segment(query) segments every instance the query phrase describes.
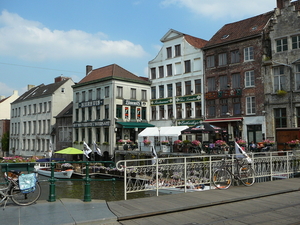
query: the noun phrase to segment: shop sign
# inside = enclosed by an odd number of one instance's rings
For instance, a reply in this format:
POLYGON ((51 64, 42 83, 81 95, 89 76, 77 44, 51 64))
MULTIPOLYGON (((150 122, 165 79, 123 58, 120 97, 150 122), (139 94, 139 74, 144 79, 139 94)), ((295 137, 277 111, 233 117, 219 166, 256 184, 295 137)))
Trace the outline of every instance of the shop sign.
POLYGON ((176 103, 180 103, 189 102, 201 101, 201 95, 195 95, 191 96, 188 96, 176 97, 176 103))
POLYGON ((140 101, 134 100, 124 100, 123 103, 123 105, 134 106, 141 106, 142 105, 140 101))
POLYGON ((78 104, 79 108, 90 107, 94 106, 98 106, 103 105, 103 99, 99 99, 101 100, 95 100, 91 101, 81 102, 78 104))
POLYGON ((73 126, 74 128, 87 127, 95 127, 110 126, 110 120, 103 120, 101 121, 86 122, 74 123, 73 126))
POLYGON ((201 119, 197 119, 195 120, 178 120, 177 123, 178 126, 194 126, 204 121, 201 119))
POLYGON ((170 98, 167 98, 152 100, 151 103, 152 106, 157 105, 163 105, 172 104, 173 100, 171 96, 170 98))

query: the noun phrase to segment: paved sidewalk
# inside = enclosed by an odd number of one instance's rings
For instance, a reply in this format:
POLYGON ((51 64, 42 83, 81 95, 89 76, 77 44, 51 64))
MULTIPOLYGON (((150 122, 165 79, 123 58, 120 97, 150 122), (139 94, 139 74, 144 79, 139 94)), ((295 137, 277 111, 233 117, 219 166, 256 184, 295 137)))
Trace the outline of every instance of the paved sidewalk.
POLYGON ((295 192, 300 193, 300 178, 289 179, 260 183, 256 183, 251 187, 237 186, 233 186, 226 190, 216 190, 193 192, 168 195, 161 196, 118 201, 108 202, 101 200, 93 200, 87 203, 77 199, 57 199, 56 202, 40 201, 33 205, 29 206, 18 206, 12 203, 7 204, 5 211, 0 208, 1 225, 30 225, 34 224, 45 225, 80 224, 105 224, 116 225, 131 219, 141 218, 149 216, 163 215, 163 214, 213 206, 253 199, 260 197, 276 195, 284 193, 295 192))

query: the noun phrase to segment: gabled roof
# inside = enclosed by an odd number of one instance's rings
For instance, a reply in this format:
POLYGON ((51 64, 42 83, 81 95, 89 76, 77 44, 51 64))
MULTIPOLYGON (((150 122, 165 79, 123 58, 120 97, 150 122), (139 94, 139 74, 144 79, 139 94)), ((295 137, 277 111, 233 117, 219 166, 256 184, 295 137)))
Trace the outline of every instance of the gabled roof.
POLYGON ((250 18, 236 22, 224 25, 208 42, 204 48, 204 49, 225 44, 228 44, 228 42, 232 42, 240 40, 242 40, 254 37, 254 36, 261 35, 267 24, 274 13, 274 11, 271 11, 266 13, 250 18))
POLYGON ((107 66, 96 69, 93 70, 80 81, 79 81, 77 85, 80 84, 96 81, 106 80, 113 79, 118 79, 130 82, 144 82, 142 83, 148 82, 148 78, 143 77, 139 77, 121 67, 116 64, 112 64, 107 66))
POLYGON ((57 118, 68 117, 72 117, 73 113, 73 102, 72 102, 67 106, 56 116, 54 117, 57 118))
POLYGON ((38 86, 36 86, 32 88, 26 92, 13 102, 13 103, 17 103, 23 101, 30 100, 46 96, 52 95, 58 88, 69 80, 70 79, 67 79, 65 80, 47 85, 42 84, 38 86))
POLYGON ((205 44, 209 41, 199 38, 189 35, 183 33, 175 30, 174 29, 170 29, 160 40, 162 42, 167 42, 167 41, 182 37, 184 37, 187 42, 193 46, 197 48, 201 48, 205 46, 205 44))
POLYGON ((10 97, 12 97, 10 96, 5 98, 4 97, 1 101, 0 99, 0 103, 4 102, 5 101, 10 97))

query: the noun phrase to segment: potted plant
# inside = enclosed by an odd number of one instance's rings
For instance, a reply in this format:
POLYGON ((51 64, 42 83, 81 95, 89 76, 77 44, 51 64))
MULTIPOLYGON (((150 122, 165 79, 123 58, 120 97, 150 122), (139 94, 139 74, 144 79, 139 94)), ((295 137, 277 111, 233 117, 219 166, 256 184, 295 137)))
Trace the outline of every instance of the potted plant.
POLYGON ((266 139, 262 141, 264 145, 269 146, 273 146, 275 143, 275 141, 272 141, 268 139, 266 139))
POLYGON ((246 146, 246 141, 242 139, 239 139, 237 142, 238 144, 242 146, 246 146))
POLYGON ((175 140, 174 143, 176 145, 182 145, 182 140, 175 140))
POLYGON ((193 140, 191 143, 192 145, 197 147, 201 145, 201 142, 197 140, 193 140))
POLYGON ((151 143, 151 141, 147 139, 145 139, 144 141, 143 139, 144 146, 149 146, 151 143))
POLYGON ((1 165, 1 168, 2 172, 11 170, 15 170, 26 171, 30 172, 34 170, 35 161, 39 159, 36 157, 25 158, 20 156, 14 156, 12 157, 3 157, 3 160, 0 161, 0 163, 7 163, 7 165, 1 165))
POLYGON ((169 141, 168 140, 165 140, 161 141, 161 144, 164 145, 168 145, 169 143, 169 141))
POLYGON ((296 140, 292 140, 287 142, 286 144, 287 144, 292 148, 298 147, 300 143, 300 142, 297 138, 296 140))
POLYGON ((279 96, 285 96, 287 93, 287 91, 283 90, 279 90, 275 93, 279 96))
POLYGON ((214 143, 218 146, 225 146, 228 144, 224 141, 222 140, 218 140, 214 143))
POLYGON ((107 142, 103 142, 102 145, 104 145, 108 146, 110 144, 107 142))

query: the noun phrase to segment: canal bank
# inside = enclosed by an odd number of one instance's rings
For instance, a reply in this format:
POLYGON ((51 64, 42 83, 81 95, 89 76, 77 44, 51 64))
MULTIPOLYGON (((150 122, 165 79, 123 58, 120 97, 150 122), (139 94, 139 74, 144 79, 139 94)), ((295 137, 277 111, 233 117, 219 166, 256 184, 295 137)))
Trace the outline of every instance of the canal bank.
MULTIPOLYGON (((203 210, 208 209, 214 206, 219 206, 227 204, 237 204, 233 212, 233 207, 230 208, 230 212, 236 214, 245 210, 251 216, 250 205, 245 209, 241 209, 238 203, 249 200, 258 199, 262 199, 262 203, 265 197, 274 196, 283 196, 288 193, 296 193, 296 196, 291 203, 295 209, 300 209, 299 195, 300 197, 300 178, 293 178, 261 183, 257 183, 250 187, 238 186, 233 186, 226 190, 215 190, 200 192, 193 192, 155 197, 143 198, 129 200, 115 201, 107 202, 103 200, 93 200, 90 202, 84 202, 78 199, 69 199, 63 198, 53 202, 48 202, 44 200, 39 200, 36 204, 29 206, 17 206, 10 202, 7 206, 5 210, 0 210, 1 225, 27 225, 38 224, 51 225, 78 224, 105 224, 109 225, 126 224, 133 224, 132 221, 139 218, 145 221, 137 224, 147 224, 146 220, 151 221, 151 224, 163 224, 155 221, 153 218, 172 213, 178 213, 201 208, 203 210)), ((268 217, 268 224, 275 224, 275 222, 284 221, 289 217, 289 221, 300 221, 299 213, 279 214, 272 217, 268 217)), ((254 205, 254 208, 262 207, 262 211, 267 209, 278 208, 283 210, 286 206, 284 201, 278 201, 271 204, 254 205)), ((191 217, 189 218, 181 218, 186 221, 173 221, 172 225, 181 224, 188 224, 195 220, 199 222, 194 224, 201 224, 200 220, 191 217)), ((248 216, 246 224, 255 224, 260 218, 248 216)), ((165 224, 170 224, 170 221, 165 221, 165 224)), ((262 214, 263 220, 266 215, 262 214)), ((227 206, 225 211, 229 212, 227 206)))

